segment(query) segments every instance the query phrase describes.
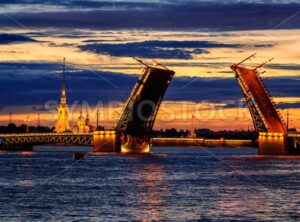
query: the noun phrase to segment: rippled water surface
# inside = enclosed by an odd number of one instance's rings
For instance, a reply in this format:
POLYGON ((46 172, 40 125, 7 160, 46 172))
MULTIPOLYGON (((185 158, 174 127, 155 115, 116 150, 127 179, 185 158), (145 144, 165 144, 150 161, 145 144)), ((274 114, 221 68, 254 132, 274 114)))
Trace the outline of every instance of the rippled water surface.
POLYGON ((72 153, 54 152, 10 153, 0 153, 0 221, 123 221, 142 220, 149 221, 153 220, 162 221, 231 221, 300 221, 300 158, 279 158, 257 157, 255 149, 222 149, 152 148, 153 153, 148 155, 88 154, 83 161, 72 161, 72 153))

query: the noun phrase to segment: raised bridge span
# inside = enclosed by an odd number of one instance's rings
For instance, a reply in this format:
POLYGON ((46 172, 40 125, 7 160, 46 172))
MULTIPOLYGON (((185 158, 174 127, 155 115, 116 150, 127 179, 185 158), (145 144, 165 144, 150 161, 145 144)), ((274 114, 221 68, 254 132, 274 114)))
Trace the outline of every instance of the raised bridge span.
POLYGON ((150 138, 157 113, 166 91, 175 73, 163 66, 159 68, 145 65, 144 73, 135 85, 124 107, 124 109, 116 125, 115 130, 120 141, 121 152, 137 152, 142 153, 150 151, 150 138))
POLYGON ((258 70, 264 66, 267 62, 255 68, 243 67, 242 64, 249 59, 255 56, 254 54, 237 64, 233 64, 231 67, 242 91, 252 117, 254 127, 259 134, 259 154, 266 155, 275 155, 300 154, 300 149, 298 141, 299 139, 298 134, 288 134, 288 129, 280 113, 276 108, 276 106, 269 92, 261 78, 258 70))

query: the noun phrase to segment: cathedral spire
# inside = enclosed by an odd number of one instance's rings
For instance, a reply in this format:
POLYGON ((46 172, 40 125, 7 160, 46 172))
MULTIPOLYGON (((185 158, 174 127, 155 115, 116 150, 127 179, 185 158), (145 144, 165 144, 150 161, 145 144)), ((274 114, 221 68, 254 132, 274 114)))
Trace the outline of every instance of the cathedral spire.
POLYGON ((63 62, 63 66, 62 81, 62 91, 61 100, 61 104, 66 104, 66 87, 65 72, 65 60, 66 60, 64 57, 63 62))
POLYGON ((63 64, 62 81, 62 88, 61 101, 59 105, 58 103, 58 109, 57 107, 58 115, 57 120, 55 124, 55 131, 59 133, 65 132, 69 130, 69 126, 68 113, 69 111, 66 99, 66 92, 65 73, 65 57, 63 60, 63 64))

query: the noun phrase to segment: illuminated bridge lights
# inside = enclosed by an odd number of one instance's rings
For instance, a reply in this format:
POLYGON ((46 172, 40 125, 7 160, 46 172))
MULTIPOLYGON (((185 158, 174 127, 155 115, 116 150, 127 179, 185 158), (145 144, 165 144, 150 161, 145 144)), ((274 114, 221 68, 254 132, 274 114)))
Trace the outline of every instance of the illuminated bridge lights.
POLYGON ((274 133, 260 132, 259 135, 261 137, 284 137, 284 133, 274 133))
POLYGON ((117 133, 113 130, 108 130, 110 131, 95 131, 93 134, 94 136, 98 136, 103 135, 101 136, 106 135, 114 135, 117 133))
POLYGON ((288 137, 299 138, 300 138, 300 133, 292 133, 288 134, 288 137))

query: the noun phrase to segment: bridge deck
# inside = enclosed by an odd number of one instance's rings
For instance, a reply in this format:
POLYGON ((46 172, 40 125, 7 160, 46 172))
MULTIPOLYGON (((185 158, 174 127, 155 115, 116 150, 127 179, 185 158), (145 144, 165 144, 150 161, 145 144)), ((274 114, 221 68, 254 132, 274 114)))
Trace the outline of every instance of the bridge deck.
POLYGON ((31 133, 29 134, 25 133, 27 134, 2 134, 0 135, 1 145, 4 146, 13 146, 28 145, 30 146, 48 144, 59 144, 70 145, 91 146, 93 143, 93 133, 76 134, 68 133, 31 133))
POLYGON ((274 106, 273 102, 271 101, 270 96, 264 86, 262 82, 259 78, 255 70, 242 67, 236 67, 236 69, 246 83, 248 87, 250 92, 259 108, 260 112, 261 112, 266 123, 267 124, 268 132, 281 133, 286 133, 286 130, 284 125, 277 111, 274 106))

